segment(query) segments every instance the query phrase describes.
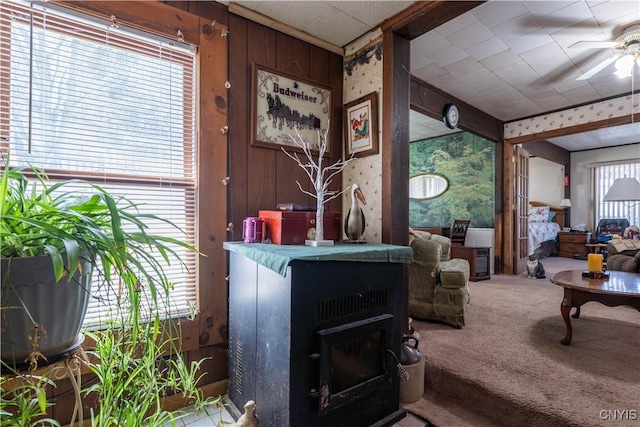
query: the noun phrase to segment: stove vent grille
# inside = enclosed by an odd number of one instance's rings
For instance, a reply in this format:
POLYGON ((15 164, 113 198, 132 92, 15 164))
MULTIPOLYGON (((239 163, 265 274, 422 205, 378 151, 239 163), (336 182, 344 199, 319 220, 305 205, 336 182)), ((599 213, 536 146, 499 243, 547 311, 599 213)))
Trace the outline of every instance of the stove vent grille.
POLYGON ((324 322, 331 321, 351 316, 355 314, 365 314, 369 313, 376 314, 382 309, 386 308, 388 304, 388 291, 384 289, 362 292, 337 298, 320 301, 317 306, 318 314, 318 322, 324 322))

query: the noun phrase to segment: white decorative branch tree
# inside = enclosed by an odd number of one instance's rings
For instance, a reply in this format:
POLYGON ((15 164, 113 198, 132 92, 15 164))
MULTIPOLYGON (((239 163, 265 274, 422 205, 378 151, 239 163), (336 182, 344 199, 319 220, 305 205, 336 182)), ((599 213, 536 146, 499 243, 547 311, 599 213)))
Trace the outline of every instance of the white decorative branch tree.
POLYGON ((296 130, 297 138, 289 134, 295 145, 301 149, 306 157, 306 160, 301 159, 297 153, 289 153, 283 147, 282 149, 285 154, 296 162, 306 173, 313 185, 316 194, 304 189, 299 181, 295 180, 300 190, 304 193, 316 199, 316 230, 314 239, 317 243, 324 241, 324 229, 323 225, 324 211, 324 204, 338 197, 345 192, 348 188, 341 190, 331 190, 329 189, 334 177, 344 170, 348 163, 354 160, 353 156, 345 160, 340 160, 329 166, 323 168, 322 164, 328 147, 327 135, 329 127, 329 122, 325 131, 318 130, 318 149, 317 162, 313 156, 310 142, 306 142, 296 130))

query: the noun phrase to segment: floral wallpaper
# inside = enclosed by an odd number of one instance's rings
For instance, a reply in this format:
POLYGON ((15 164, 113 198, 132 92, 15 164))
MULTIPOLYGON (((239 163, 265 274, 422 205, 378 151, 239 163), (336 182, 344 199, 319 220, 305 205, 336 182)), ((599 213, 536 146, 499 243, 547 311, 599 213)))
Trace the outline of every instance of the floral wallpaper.
MULTIPOLYGON (((349 187, 356 182, 360 186, 368 205, 362 207, 365 215, 366 225, 365 232, 363 236, 365 240, 374 243, 380 243, 382 239, 382 158, 381 154, 382 114, 382 60, 378 60, 374 54, 369 59, 369 63, 356 64, 351 71, 351 76, 344 70, 343 75, 344 80, 343 85, 343 105, 351 101, 375 91, 378 95, 378 138, 380 150, 379 154, 356 159, 350 163, 343 172, 343 188, 349 187)), ((351 193, 349 189, 343 196, 343 219, 351 205, 351 193)), ((359 52, 381 41, 381 37, 377 37, 365 45, 359 52)), ((356 52, 348 46, 346 50, 347 58, 356 52)))
POLYGON ((640 94, 634 94, 620 97, 578 107, 508 123, 504 124, 504 140, 559 129, 566 127, 600 121, 613 118, 626 116, 639 112, 638 109, 640 94))

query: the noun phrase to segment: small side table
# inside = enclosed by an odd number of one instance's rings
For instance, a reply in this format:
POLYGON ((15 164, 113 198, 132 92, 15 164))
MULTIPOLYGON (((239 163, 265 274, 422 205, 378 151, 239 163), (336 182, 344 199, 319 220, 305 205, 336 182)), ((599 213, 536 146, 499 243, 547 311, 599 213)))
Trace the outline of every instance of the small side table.
POLYGON ((602 253, 603 255, 603 259, 606 263, 608 253, 607 246, 609 246, 605 243, 588 243, 584 245, 589 251, 591 253, 602 253))
POLYGON ((451 258, 460 258, 465 259, 469 262, 470 270, 469 281, 475 281, 486 280, 490 279, 490 247, 455 246, 451 246, 451 258))

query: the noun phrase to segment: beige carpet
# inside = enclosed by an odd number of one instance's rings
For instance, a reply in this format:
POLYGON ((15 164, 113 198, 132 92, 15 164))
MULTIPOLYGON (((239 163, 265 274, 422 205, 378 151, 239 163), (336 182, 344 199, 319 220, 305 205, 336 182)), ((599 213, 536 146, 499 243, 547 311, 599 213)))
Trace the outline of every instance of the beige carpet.
POLYGON ((559 311, 564 290, 548 281, 553 273, 565 269, 583 269, 587 262, 561 258, 546 258, 542 260, 547 272, 547 279, 530 279, 525 276, 493 276, 490 281, 470 282, 471 299, 464 329, 459 330, 443 324, 414 320, 413 325, 420 336, 420 348, 425 358, 425 394, 421 400, 404 406, 408 411, 428 420, 437 427, 476 426, 640 426, 640 312, 629 307, 607 307, 594 301, 583 306, 580 319, 572 319, 573 339, 570 347, 559 344, 567 331, 559 311), (618 420, 613 420, 610 411, 616 411, 618 420))

